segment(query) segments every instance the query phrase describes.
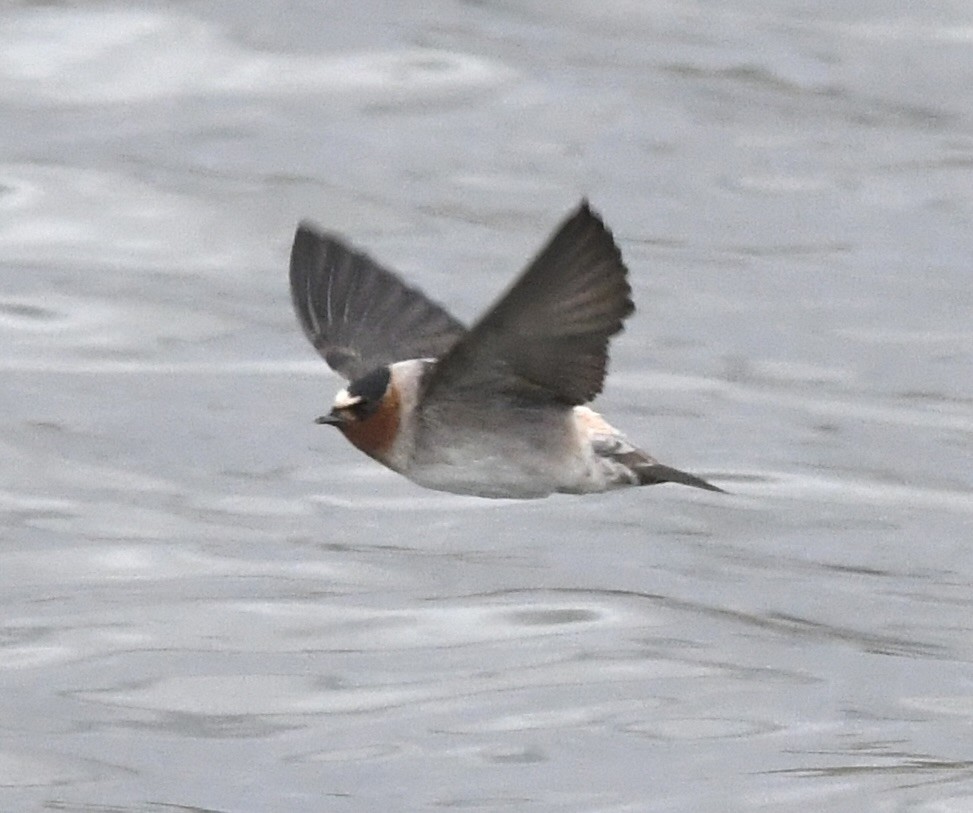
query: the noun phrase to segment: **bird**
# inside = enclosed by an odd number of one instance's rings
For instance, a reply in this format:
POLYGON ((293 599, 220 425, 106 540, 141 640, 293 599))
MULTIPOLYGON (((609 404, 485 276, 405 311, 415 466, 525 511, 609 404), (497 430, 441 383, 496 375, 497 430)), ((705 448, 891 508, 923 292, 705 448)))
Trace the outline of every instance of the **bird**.
POLYGON ((715 492, 723 490, 694 475, 661 463, 634 445, 588 405, 602 390, 609 362, 609 343, 634 311, 627 269, 611 232, 584 198, 496 303, 469 330, 440 305, 340 237, 303 220, 298 224, 290 256, 289 277, 292 302, 304 334, 330 367, 350 383, 339 390, 329 411, 315 422, 336 427, 355 447, 391 470, 428 489, 487 498, 534 499, 557 493, 582 494, 670 482, 715 492))

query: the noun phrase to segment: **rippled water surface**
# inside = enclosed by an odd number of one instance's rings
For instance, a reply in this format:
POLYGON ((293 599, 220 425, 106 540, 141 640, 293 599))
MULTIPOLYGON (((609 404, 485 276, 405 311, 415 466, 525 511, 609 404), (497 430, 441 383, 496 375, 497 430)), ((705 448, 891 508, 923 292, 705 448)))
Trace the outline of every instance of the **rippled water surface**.
POLYGON ((7 811, 684 811, 971 811, 973 795, 973 12, 962 5, 642 2, 337 3, 7 4, 0 12, 0 372, 0 809, 7 811), (381 469, 314 421, 340 384, 304 341, 290 309, 285 266, 294 224, 305 216, 346 235, 469 319, 490 301, 583 194, 610 222, 627 260, 639 309, 613 347, 612 377, 598 407, 652 453, 727 487, 729 496, 671 487, 522 503, 483 501, 425 491, 381 469))

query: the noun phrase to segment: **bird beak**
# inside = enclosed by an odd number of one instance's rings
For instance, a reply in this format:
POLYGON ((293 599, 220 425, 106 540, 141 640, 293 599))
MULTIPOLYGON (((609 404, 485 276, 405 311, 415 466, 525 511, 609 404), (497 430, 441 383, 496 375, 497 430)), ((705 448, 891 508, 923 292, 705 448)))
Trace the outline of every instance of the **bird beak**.
POLYGON ((334 409, 327 415, 319 417, 314 421, 317 424, 339 426, 348 421, 348 416, 340 411, 334 409))

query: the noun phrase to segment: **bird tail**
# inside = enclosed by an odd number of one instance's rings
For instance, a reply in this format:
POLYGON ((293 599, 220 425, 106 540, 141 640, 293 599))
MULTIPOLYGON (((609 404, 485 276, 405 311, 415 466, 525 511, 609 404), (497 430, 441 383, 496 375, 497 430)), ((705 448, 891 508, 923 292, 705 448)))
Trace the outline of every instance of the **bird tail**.
POLYGON ((653 485, 668 482, 677 483, 719 493, 726 493, 723 489, 719 488, 692 474, 652 461, 654 462, 638 466, 634 469, 638 477, 639 485, 653 485))

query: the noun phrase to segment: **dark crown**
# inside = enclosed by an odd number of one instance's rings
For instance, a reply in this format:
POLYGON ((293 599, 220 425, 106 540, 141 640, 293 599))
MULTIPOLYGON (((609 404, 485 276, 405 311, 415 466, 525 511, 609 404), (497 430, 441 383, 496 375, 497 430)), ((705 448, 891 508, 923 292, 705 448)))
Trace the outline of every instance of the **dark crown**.
POLYGON ((352 397, 361 397, 363 404, 374 404, 381 400, 385 394, 390 381, 390 371, 387 365, 374 370, 352 382, 348 388, 348 394, 352 397))

